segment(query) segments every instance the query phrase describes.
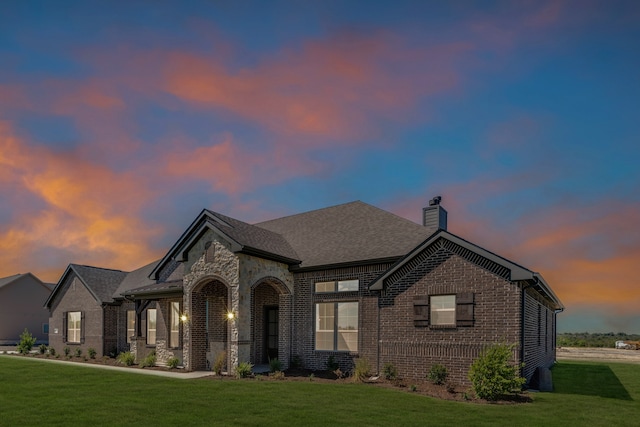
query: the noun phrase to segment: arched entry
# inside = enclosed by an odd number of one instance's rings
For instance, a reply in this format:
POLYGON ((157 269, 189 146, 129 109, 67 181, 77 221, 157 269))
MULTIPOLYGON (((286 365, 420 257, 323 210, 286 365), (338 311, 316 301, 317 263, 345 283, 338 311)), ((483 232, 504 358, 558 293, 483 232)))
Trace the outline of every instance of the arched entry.
MULTIPOLYGON (((229 359, 228 355, 229 347, 229 327, 227 319, 227 312, 230 305, 228 287, 219 280, 212 280, 198 287, 192 292, 191 337, 191 370, 211 370, 216 359, 224 351, 227 355, 227 366, 229 359)), ((228 366, 224 370, 228 371, 228 366)))
POLYGON ((289 359, 290 319, 290 293, 285 285, 280 281, 274 278, 264 278, 252 287, 252 339, 251 358, 253 364, 267 364, 270 359, 277 358, 287 367, 289 359))

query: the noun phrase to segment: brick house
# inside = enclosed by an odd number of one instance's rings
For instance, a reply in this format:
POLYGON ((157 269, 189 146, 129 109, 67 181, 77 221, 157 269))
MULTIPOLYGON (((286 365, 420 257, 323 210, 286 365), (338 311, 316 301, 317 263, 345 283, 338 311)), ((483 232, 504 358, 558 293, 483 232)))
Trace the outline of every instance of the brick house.
POLYGON ((522 374, 530 379, 537 367, 549 367, 555 360, 556 315, 564 307, 540 275, 448 232, 447 214, 435 197, 423 211, 423 225, 418 224, 359 201, 312 211, 251 225, 209 210, 203 210, 161 259, 130 273, 83 267, 106 276, 81 279, 81 266, 69 266, 47 302, 51 315, 50 342, 54 345, 88 345, 90 334, 104 354, 131 350, 139 360, 154 350, 160 363, 177 356, 187 370, 209 370, 218 353, 225 352, 229 372, 240 362, 264 364, 276 356, 285 368, 296 362, 309 369, 325 369, 330 356, 345 372, 351 369, 356 357, 366 357, 378 373, 386 363, 394 363, 403 378, 423 378, 434 363, 445 364, 453 380, 465 384, 468 367, 486 345, 502 341, 516 344, 515 361, 526 363, 522 374), (93 291, 71 291, 70 284, 77 280, 93 291), (79 313, 80 332, 68 328, 72 321, 79 313), (88 323, 90 314, 98 319, 97 305, 102 311, 102 322, 88 323), (73 333, 85 338, 85 342, 68 341, 73 333))

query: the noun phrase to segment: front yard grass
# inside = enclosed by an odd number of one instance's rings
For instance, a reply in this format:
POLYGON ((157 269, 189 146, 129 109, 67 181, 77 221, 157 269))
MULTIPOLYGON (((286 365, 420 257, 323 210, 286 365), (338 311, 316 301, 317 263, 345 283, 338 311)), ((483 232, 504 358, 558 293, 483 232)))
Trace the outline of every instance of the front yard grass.
POLYGON ((259 381, 254 379, 219 381, 208 379, 184 380, 40 362, 14 356, 0 356, 0 425, 196 425, 368 425, 438 425, 453 424, 463 426, 567 426, 586 425, 590 426, 637 425, 640 414, 640 365, 608 363, 561 362, 554 367, 553 374, 556 389, 555 393, 534 393, 532 403, 518 404, 482 404, 442 401, 402 391, 377 387, 366 384, 335 384, 293 381, 259 381))

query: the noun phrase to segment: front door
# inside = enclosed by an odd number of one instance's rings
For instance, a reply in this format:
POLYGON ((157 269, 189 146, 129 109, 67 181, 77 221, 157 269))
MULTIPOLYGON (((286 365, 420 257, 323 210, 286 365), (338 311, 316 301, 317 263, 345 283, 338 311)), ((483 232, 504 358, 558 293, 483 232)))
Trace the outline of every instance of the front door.
POLYGON ((267 361, 278 357, 278 334, 279 324, 278 326, 279 311, 278 306, 267 306, 265 309, 265 348, 267 361))

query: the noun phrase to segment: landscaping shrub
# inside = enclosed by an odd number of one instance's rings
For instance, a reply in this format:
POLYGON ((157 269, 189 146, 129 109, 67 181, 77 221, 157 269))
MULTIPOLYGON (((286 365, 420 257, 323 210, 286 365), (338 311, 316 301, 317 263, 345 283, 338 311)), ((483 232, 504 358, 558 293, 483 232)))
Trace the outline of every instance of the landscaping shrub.
POLYGON ((56 355, 56 351, 55 348, 51 347, 48 348, 48 352, 51 356, 55 356, 56 355))
POLYGON ((68 347, 64 347, 63 351, 65 356, 69 356, 71 351, 72 350, 68 347))
POLYGON ((448 375, 446 367, 440 364, 434 364, 430 369, 427 375, 428 380, 437 385, 444 384, 448 375))
POLYGON ((156 366, 156 362, 157 360, 155 352, 156 351, 152 352, 144 358, 140 364, 141 367, 152 367, 156 366))
POLYGON ((290 364, 291 368, 301 368, 302 366, 302 361, 300 356, 298 355, 294 355, 291 360, 290 364))
POLYGON ((383 368, 383 372, 384 378, 388 380, 392 380, 396 379, 398 375, 397 373, 397 369, 393 363, 389 362, 384 364, 383 368))
POLYGON ((358 382, 362 382, 367 379, 370 375, 371 367, 367 358, 363 357, 360 357, 355 360, 354 373, 353 377, 354 381, 358 382))
POLYGON ((135 355, 129 351, 125 352, 121 352, 117 357, 117 361, 123 365, 128 366, 132 366, 135 362, 135 355))
POLYGON ((270 372, 277 372, 282 370, 282 365, 278 358, 274 358, 269 360, 270 372))
POLYGON ((223 351, 219 353, 218 353, 214 362, 213 368, 213 372, 217 375, 221 375, 226 363, 226 353, 227 352, 223 351))
POLYGON ((47 351, 47 345, 45 344, 41 344, 38 348, 40 354, 45 354, 47 351))
POLYGON ((326 365, 328 370, 333 372, 339 368, 339 364, 336 362, 335 362, 333 354, 332 356, 331 354, 328 358, 326 365))
POLYGON ((248 362, 242 362, 240 363, 239 363, 235 371, 236 377, 239 378, 244 378, 249 377, 252 373, 253 364, 252 364, 248 362))
POLYGON ((180 362, 179 358, 175 357, 172 357, 167 360, 167 365, 170 369, 174 369, 178 367, 180 363, 180 362))
POLYGON ((285 373, 281 371, 276 371, 271 373, 270 374, 270 375, 273 379, 278 380, 284 380, 285 378, 285 373))
POLYGON ((97 353, 95 349, 90 347, 88 350, 88 354, 91 359, 95 359, 97 353))
POLYGON ((491 346, 483 351, 479 358, 474 361, 469 371, 468 376, 472 383, 472 387, 477 397, 488 400, 496 400, 502 395, 508 394, 521 389, 526 380, 519 376, 519 371, 523 364, 519 365, 511 363, 514 345, 502 344, 497 344, 491 346))
POLYGON ((76 348, 75 352, 75 356, 77 357, 81 357, 82 356, 82 352, 83 352, 81 348, 77 347, 79 348, 76 348))
POLYGON ((28 354, 32 349, 36 342, 36 338, 25 328, 23 332, 21 333, 20 337, 20 341, 17 347, 20 354, 28 354))

